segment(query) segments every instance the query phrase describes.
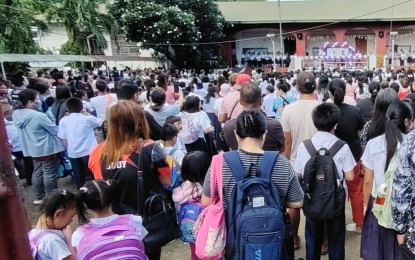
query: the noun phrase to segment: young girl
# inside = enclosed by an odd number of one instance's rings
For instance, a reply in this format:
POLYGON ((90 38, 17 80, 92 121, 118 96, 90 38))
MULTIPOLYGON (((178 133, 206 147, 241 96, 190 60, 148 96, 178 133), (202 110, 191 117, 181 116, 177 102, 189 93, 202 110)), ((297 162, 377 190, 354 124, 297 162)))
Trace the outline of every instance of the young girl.
MULTIPOLYGON (((187 153, 183 159, 181 171, 181 177, 184 182, 178 187, 173 190, 173 200, 176 204, 176 208, 180 214, 180 206, 187 207, 183 204, 190 203, 195 204, 199 203, 202 193, 202 185, 207 171, 210 165, 210 160, 207 154, 203 152, 199 151, 187 153)), ((191 259, 196 260, 198 259, 195 253, 195 246, 194 242, 190 242, 191 254, 191 259)), ((179 223, 181 226, 182 233, 183 231, 183 223, 179 223)), ((185 239, 188 240, 195 240, 191 239, 185 239)))
POLYGON ((57 259, 62 260, 74 260, 74 251, 70 244, 72 230, 69 224, 72 222, 72 218, 76 214, 75 199, 75 195, 69 191, 63 190, 54 190, 45 197, 40 207, 40 216, 36 225, 29 233, 29 238, 33 255, 36 260, 53 260, 57 259))
POLYGON ((72 245, 77 249, 77 259, 90 259, 94 257, 98 259, 129 259, 146 260, 144 245, 142 241, 148 232, 142 225, 142 218, 131 214, 123 215, 114 214, 111 206, 119 200, 119 184, 114 180, 94 180, 86 183, 79 190, 76 196, 76 206, 79 222, 84 225, 78 228, 74 233, 72 237, 72 245), (92 218, 88 222, 89 212, 92 218))

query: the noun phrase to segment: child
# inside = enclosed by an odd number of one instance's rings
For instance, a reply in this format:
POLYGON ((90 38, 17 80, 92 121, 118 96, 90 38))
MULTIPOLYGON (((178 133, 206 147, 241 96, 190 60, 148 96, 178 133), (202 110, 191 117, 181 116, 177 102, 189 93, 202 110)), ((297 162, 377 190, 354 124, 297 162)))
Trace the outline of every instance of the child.
POLYGON ((82 100, 83 106, 86 111, 87 112, 93 114, 95 113, 95 111, 93 107, 89 101, 88 102, 88 98, 86 92, 82 90, 78 90, 76 93, 76 97, 80 98, 82 100))
POLYGON ((87 182, 84 186, 80 188, 76 196, 76 205, 79 222, 84 225, 80 227, 73 233, 71 244, 77 249, 77 259, 91 259, 91 257, 96 257, 96 259, 135 259, 146 260, 147 258, 144 252, 144 245, 142 241, 148 232, 143 226, 141 217, 129 214, 125 215, 118 215, 113 213, 112 208, 112 204, 118 200, 119 186, 115 180, 96 180, 87 182), (88 222, 89 214, 93 217, 88 222))
POLYGON ((70 244, 72 229, 69 225, 72 221, 73 216, 76 215, 75 198, 74 194, 66 190, 54 190, 44 198, 43 202, 40 207, 40 217, 35 227, 28 234, 31 246, 32 253, 37 260, 61 259, 68 260, 75 260, 74 251, 70 244))
POLYGON ((167 154, 172 156, 179 165, 180 167, 182 166, 182 162, 185 155, 185 153, 181 150, 179 150, 174 147, 178 139, 178 136, 179 130, 172 124, 167 123, 162 127, 164 145, 163 150, 164 154, 167 154))
POLYGON ((78 98, 69 98, 66 102, 67 109, 70 114, 62 118, 59 125, 58 137, 61 138, 67 148, 68 156, 70 160, 74 174, 75 181, 78 188, 84 184, 86 180, 89 180, 93 179, 92 175, 88 167, 89 155, 91 151, 97 144, 94 132, 94 129, 101 126, 102 122, 101 120, 87 113, 80 113, 83 109, 82 101, 78 98))
POLYGON ((52 96, 51 96, 47 98, 46 97, 45 103, 48 107, 48 109, 45 113, 52 122, 55 122, 55 118, 52 113, 52 107, 55 102, 56 102, 56 98, 52 96))
POLYGON ((267 87, 266 85, 266 94, 264 98, 263 99, 263 103, 262 108, 266 114, 267 117, 270 118, 275 118, 276 114, 273 110, 273 107, 274 101, 277 97, 274 93, 274 88, 272 85, 268 85, 267 87))
POLYGON ((202 208, 200 204, 200 200, 202 193, 202 185, 207 171, 210 165, 210 159, 206 153, 198 151, 187 153, 183 159, 181 171, 181 177, 184 182, 178 187, 174 189, 172 197, 174 202, 176 203, 176 209, 179 211, 179 223, 182 233, 181 239, 186 242, 190 242, 191 254, 191 259, 194 260, 198 259, 195 253, 195 239, 192 230, 199 213, 201 212, 202 208), (180 217, 182 214, 181 208, 189 207, 189 203, 193 210, 195 205, 198 208, 197 213, 190 218, 193 225, 186 225, 180 217), (185 233, 187 236, 183 237, 185 233))
MULTIPOLYGON (((343 211, 341 215, 325 221, 318 221, 307 218, 305 232, 306 242, 306 259, 320 259, 322 246, 323 234, 326 228, 329 245, 329 259, 345 259, 345 212, 343 211)), ((322 148, 330 149, 332 145, 336 143, 339 139, 333 134, 341 115, 340 110, 335 104, 326 102, 321 104, 314 109, 312 113, 312 119, 314 124, 318 131, 311 139, 314 149, 318 151, 322 148)), ((340 179, 345 186, 344 179, 348 181, 353 180, 354 176, 354 169, 356 163, 348 145, 346 144, 334 155, 332 155, 340 179)), ((303 142, 298 147, 297 157, 294 164, 294 170, 298 176, 304 176, 304 169, 307 162, 311 157, 303 142)))
MULTIPOLYGON (((173 124, 177 129, 180 132, 182 129, 182 121, 180 117, 176 116, 168 116, 165 123, 169 124, 173 124)), ((177 136, 176 143, 174 144, 174 148, 181 151, 186 154, 187 152, 185 145, 181 137, 179 136, 177 136)))

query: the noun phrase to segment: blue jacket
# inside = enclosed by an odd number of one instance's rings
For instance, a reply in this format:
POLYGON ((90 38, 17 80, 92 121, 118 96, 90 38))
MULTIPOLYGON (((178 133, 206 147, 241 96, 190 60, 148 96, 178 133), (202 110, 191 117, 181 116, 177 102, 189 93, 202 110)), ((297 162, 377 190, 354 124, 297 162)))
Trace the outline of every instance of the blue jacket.
POLYGON ((15 123, 21 143, 22 151, 24 156, 39 157, 47 156, 61 152, 65 150, 65 148, 61 140, 57 137, 58 127, 50 120, 46 114, 30 109, 20 109, 13 112, 13 122, 15 123))

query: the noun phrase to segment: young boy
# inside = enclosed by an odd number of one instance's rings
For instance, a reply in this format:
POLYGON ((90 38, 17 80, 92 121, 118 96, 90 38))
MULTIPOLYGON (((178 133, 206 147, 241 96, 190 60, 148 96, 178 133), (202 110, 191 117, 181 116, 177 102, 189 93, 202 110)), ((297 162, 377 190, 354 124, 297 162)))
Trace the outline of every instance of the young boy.
POLYGON ((276 112, 274 112, 273 107, 274 101, 277 97, 274 92, 274 88, 272 85, 268 85, 267 87, 266 85, 266 94, 263 99, 263 101, 262 108, 268 118, 275 118, 276 114, 276 112))
POLYGON ((178 135, 179 131, 176 127, 176 126, 172 124, 167 123, 162 127, 164 145, 163 149, 163 153, 171 155, 179 165, 181 167, 183 159, 185 155, 185 153, 181 150, 174 147, 178 139, 178 135))
POLYGON ((101 126, 102 120, 95 117, 85 112, 81 113, 83 106, 81 99, 73 97, 67 100, 66 104, 69 115, 62 118, 59 124, 58 137, 61 138, 67 148, 68 153, 74 174, 75 181, 78 188, 82 187, 85 181, 93 179, 92 175, 88 167, 89 156, 90 152, 97 144, 94 132, 94 129, 101 126))
MULTIPOLYGON (((345 213, 343 212, 340 216, 324 221, 318 221, 307 218, 305 231, 306 241, 306 259, 320 259, 324 229, 325 227, 329 243, 329 259, 336 259, 340 260, 345 259, 345 213)), ((332 103, 324 103, 317 106, 312 113, 312 120, 318 132, 311 138, 312 143, 317 151, 322 148, 330 149, 333 144, 339 139, 334 134, 335 128, 340 118, 340 111, 338 107, 332 103)), ((345 186, 344 180, 351 181, 354 177, 354 168, 356 163, 348 145, 346 144, 333 156, 333 160, 336 165, 339 177, 345 186)), ((304 175, 304 168, 307 162, 311 157, 305 147, 304 143, 301 143, 298 148, 297 157, 294 164, 294 170, 300 178, 304 175)))
MULTIPOLYGON (((175 126, 179 133, 182 129, 182 122, 180 117, 176 116, 169 116, 166 120, 165 124, 171 124, 175 126)), ((184 143, 180 136, 177 136, 174 146, 175 149, 180 150, 185 154, 187 153, 187 151, 184 143)))

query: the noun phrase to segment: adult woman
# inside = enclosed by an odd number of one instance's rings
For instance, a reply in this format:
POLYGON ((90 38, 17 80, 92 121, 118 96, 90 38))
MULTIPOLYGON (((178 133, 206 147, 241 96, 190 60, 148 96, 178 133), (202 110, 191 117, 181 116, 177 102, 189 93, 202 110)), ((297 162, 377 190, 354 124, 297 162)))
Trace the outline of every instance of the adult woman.
MULTIPOLYGON (((330 97, 339 108, 341 112, 341 117, 335 131, 335 135, 340 139, 346 142, 349 146, 356 162, 359 162, 363 152, 360 142, 358 132, 364 127, 364 120, 359 108, 348 104, 344 103, 346 90, 346 85, 343 80, 337 79, 333 79, 328 85, 330 97)), ((357 226, 352 225, 348 226, 348 230, 352 230, 361 233, 361 229, 363 224, 363 214, 362 191, 363 179, 360 173, 361 171, 361 165, 358 163, 355 169, 355 177, 353 181, 347 182, 352 207, 353 219, 357 226)))
POLYGON ((365 98, 359 99, 357 103, 357 107, 360 109, 363 116, 366 122, 370 120, 373 116, 374 110, 374 105, 376 97, 380 89, 380 87, 379 82, 375 81, 372 81, 369 85, 368 89, 370 96, 365 98))
POLYGON ((384 175, 392 158, 403 140, 404 135, 409 131, 412 124, 413 112, 409 105, 401 101, 396 101, 389 106, 386 113, 385 133, 377 137, 372 139, 367 144, 362 159, 365 171, 364 187, 363 188, 365 209, 367 208, 364 221, 361 248, 361 257, 366 260, 389 259, 399 259, 399 248, 396 238, 396 232, 392 229, 385 228, 379 225, 378 221, 372 211, 374 201, 378 190, 381 184, 385 183, 384 175))
POLYGON ((179 97, 179 94, 174 92, 174 87, 171 85, 170 84, 169 76, 166 74, 160 74, 158 77, 157 86, 165 90, 166 94, 166 103, 169 105, 173 105, 179 97))
POLYGON ((18 93, 19 100, 21 104, 20 108, 13 113, 13 122, 15 123, 21 143, 23 155, 26 157, 30 156, 33 160, 33 164, 34 168, 32 180, 34 188, 35 199, 34 204, 40 204, 45 196, 45 192, 48 193, 57 188, 57 184, 56 172, 60 159, 59 155, 65 148, 61 140, 57 137, 58 129, 56 125, 45 114, 35 110, 41 102, 37 91, 30 89, 25 89, 18 93))
POLYGON ((51 109, 52 113, 55 118, 55 122, 57 126, 58 125, 60 120, 66 113, 66 100, 70 98, 72 96, 70 90, 71 89, 67 86, 57 86, 56 89, 56 102, 52 105, 51 109))
POLYGON ((205 138, 205 134, 208 134, 214 131, 214 129, 205 111, 200 111, 201 103, 199 97, 195 95, 189 95, 184 104, 184 111, 182 115, 182 122, 183 128, 179 134, 183 139, 185 143, 186 149, 188 152, 195 151, 201 151, 206 152, 207 147, 205 138), (188 135, 197 136, 197 140, 186 141, 188 135))
MULTIPOLYGON (((259 166, 261 164, 264 152, 262 149, 265 139, 267 117, 261 111, 257 110, 243 111, 237 118, 236 129, 236 133, 239 145, 237 152, 242 163, 246 170, 249 168, 249 172, 255 175, 256 171, 256 167, 249 167, 253 165, 259 166)), ((271 181, 277 188, 283 207, 296 208, 301 208, 302 204, 303 194, 298 179, 295 175, 288 160, 283 156, 278 156, 275 162, 271 176, 271 181)), ((236 184, 235 179, 226 160, 222 158, 222 167, 223 199, 223 204, 226 210, 229 205, 231 196, 236 184)), ((203 187, 202 205, 206 206, 211 204, 211 192, 210 187, 211 173, 215 179, 219 172, 210 170, 217 168, 212 164, 206 175, 203 187)), ((216 187, 215 192, 219 192, 216 187)))
POLYGON ((165 105, 166 101, 166 92, 161 88, 157 88, 150 94, 151 100, 151 101, 150 105, 148 109, 146 109, 154 118, 159 125, 162 126, 164 125, 167 117, 177 115, 180 111, 180 106, 175 104, 171 105, 165 105))
MULTIPOLYGON (((123 188, 120 195, 120 201, 113 208, 114 213, 119 214, 135 213, 138 209, 139 199, 141 205, 143 199, 147 198, 152 191, 159 191, 162 187, 160 181, 151 166, 151 155, 153 144, 149 139, 149 131, 144 110, 134 102, 127 100, 120 100, 117 104, 113 105, 109 111, 108 128, 108 135, 106 141, 94 148, 91 152, 88 166, 94 174, 95 179, 114 179, 118 181, 123 188), (144 178, 144 197, 139 196, 139 192, 137 188, 137 166, 142 170, 144 178)), ((161 248, 152 252, 152 254, 147 256, 151 259, 160 259, 161 248)))
POLYGON ((399 100, 398 94, 392 89, 388 88, 380 90, 376 98, 374 106, 374 110, 372 119, 365 124, 360 138, 361 146, 365 146, 369 140, 385 133, 385 125, 386 119, 385 115, 386 111, 391 103, 399 100))
POLYGON ((320 75, 318 83, 317 90, 318 100, 324 102, 329 98, 328 89, 327 87, 329 83, 329 80, 327 76, 325 75, 320 75))

